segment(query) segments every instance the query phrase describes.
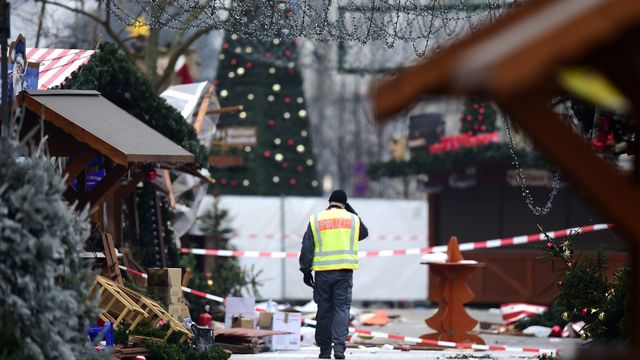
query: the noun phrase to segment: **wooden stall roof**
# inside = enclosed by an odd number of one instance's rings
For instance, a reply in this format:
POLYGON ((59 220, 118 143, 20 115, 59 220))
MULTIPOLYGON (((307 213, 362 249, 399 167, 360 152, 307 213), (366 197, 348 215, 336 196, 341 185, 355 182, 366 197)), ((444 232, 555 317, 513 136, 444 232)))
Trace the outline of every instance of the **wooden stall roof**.
POLYGON ((462 39, 418 64, 403 70, 390 80, 383 83, 374 90, 376 119, 380 122, 405 108, 425 94, 484 94, 488 92, 505 96, 556 76, 558 64, 569 64, 588 55, 596 48, 617 41, 619 36, 637 25, 640 18, 640 0, 589 0, 571 1, 541 0, 530 2, 512 10, 494 23, 462 39))
POLYGON ((103 154, 118 164, 126 166, 131 163, 147 162, 169 164, 178 164, 193 163, 195 160, 193 155, 158 132, 131 115, 105 98, 98 91, 76 90, 47 90, 45 91, 29 91, 21 93, 18 99, 18 103, 78 140, 103 154))

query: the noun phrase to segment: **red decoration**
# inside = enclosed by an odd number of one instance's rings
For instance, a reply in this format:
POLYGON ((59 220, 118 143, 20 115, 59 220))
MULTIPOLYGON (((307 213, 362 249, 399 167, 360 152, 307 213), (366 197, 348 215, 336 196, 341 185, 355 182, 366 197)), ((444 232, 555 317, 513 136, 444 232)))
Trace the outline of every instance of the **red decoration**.
POLYGON ((285 97, 284 97, 283 101, 286 105, 287 104, 291 103, 291 97, 287 96, 285 97))
POLYGON ((293 75, 294 73, 294 69, 293 67, 289 67, 288 66, 287 71, 289 75, 293 75))
POLYGON ((155 170, 150 170, 152 171, 148 171, 146 175, 148 181, 153 181, 157 178, 158 174, 155 170))
POLYGON ((249 69, 253 68, 253 63, 250 61, 248 61, 245 65, 247 69, 249 69))
POLYGON ((287 144, 290 146, 292 146, 296 143, 295 142, 294 140, 290 138, 290 139, 287 140, 287 144))
POLYGON ((436 153, 440 153, 448 151, 455 151, 465 147, 472 147, 499 142, 499 136, 498 132, 479 134, 474 136, 469 132, 459 135, 441 137, 440 142, 433 144, 429 146, 429 153, 433 154, 436 153))
POLYGON ((284 51, 283 54, 284 56, 288 58, 291 57, 292 53, 291 50, 288 49, 284 51))
POLYGON ((547 249, 554 249, 555 246, 554 245, 552 242, 548 242, 546 245, 547 249))
POLYGON ((198 326, 209 328, 211 327, 212 317, 209 313, 205 312, 203 312, 198 316, 197 323, 198 326))
POLYGON ((213 82, 214 85, 217 86, 219 85, 219 80, 217 79, 216 78, 213 82))
POLYGON ((271 51, 265 51, 264 55, 266 56, 264 57, 271 57, 272 55, 271 51))
POLYGON ((269 158, 271 155, 270 151, 269 150, 265 150, 263 153, 263 155, 265 158, 269 158))
POLYGON ((483 121, 483 115, 478 115, 477 118, 479 121, 483 121))
POLYGON ((563 286, 563 281, 561 280, 557 282, 558 287, 559 286, 563 286))
POLYGON ((224 178, 220 180, 220 184, 223 185, 223 186, 227 184, 227 180, 228 179, 224 178))
POLYGON ((587 319, 589 317, 590 313, 590 309, 586 307, 582 309, 581 312, 584 318, 587 319))
POLYGON ((287 169, 289 165, 288 162, 284 161, 285 162, 282 162, 281 166, 283 167, 281 168, 287 169))
POLYGON ((298 173, 302 173, 304 171, 304 167, 299 165, 299 166, 296 167, 296 170, 298 173))
POLYGON ((479 113, 481 113, 481 114, 485 112, 485 108, 483 107, 479 108, 479 113))
POLYGON ((481 131, 486 131, 487 129, 488 128, 484 125, 481 125, 480 128, 481 131))
POLYGON ((229 48, 229 44, 227 43, 223 43, 223 49, 228 49, 229 48))
POLYGON ((562 329, 560 326, 556 325, 551 328, 550 338, 551 337, 561 337, 562 333, 562 329))
POLYGON ((239 182, 235 179, 232 179, 230 183, 232 187, 237 187, 238 183, 239 182))
POLYGON ((293 16, 293 12, 290 10, 289 10, 284 14, 288 17, 292 17, 293 16))
POLYGON ((188 65, 185 63, 176 73, 180 79, 180 83, 182 84, 186 84, 193 83, 193 78, 190 73, 188 65))
POLYGON ((293 186, 296 185, 296 180, 295 178, 291 178, 290 180, 289 178, 289 185, 293 186))
POLYGON ((572 262, 568 262, 567 265, 567 266, 570 270, 571 268, 572 270, 573 264, 572 262))
POLYGON ((230 60, 230 64, 235 65, 237 64, 238 60, 236 58, 233 58, 230 60))
POLYGON ((472 116, 471 115, 467 115, 466 119, 468 120, 466 121, 471 121, 472 120, 472 116))
POLYGON ((275 120, 271 119, 270 118, 267 122, 268 126, 273 127, 277 124, 276 123, 275 120))

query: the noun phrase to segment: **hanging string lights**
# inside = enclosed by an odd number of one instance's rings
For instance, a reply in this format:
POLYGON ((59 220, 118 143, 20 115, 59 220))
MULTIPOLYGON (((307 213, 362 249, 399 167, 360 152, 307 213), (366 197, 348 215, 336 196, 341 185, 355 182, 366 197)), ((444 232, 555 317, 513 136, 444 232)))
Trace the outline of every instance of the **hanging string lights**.
POLYGON ((472 30, 483 22, 492 20, 506 8, 516 5, 516 0, 308 0, 267 0, 241 1, 219 0, 186 0, 178 1, 156 0, 133 0, 136 8, 124 7, 118 0, 108 0, 110 13, 117 19, 130 26, 138 24, 142 15, 149 27, 188 31, 206 29, 225 30, 242 37, 265 40, 302 38, 322 42, 354 42, 364 44, 379 42, 392 49, 399 43, 411 44, 416 55, 423 56, 433 37, 442 36, 449 38, 462 31, 472 30))

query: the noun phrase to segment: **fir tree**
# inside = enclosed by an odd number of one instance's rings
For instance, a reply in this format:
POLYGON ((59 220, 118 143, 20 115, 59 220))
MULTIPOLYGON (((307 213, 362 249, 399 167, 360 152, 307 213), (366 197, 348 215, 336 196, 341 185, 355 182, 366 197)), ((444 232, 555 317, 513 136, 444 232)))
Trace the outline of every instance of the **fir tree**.
POLYGON ((465 102, 465 109, 460 119, 461 121, 461 126, 460 133, 474 135, 481 133, 491 133, 497 131, 496 122, 496 111, 487 100, 475 97, 469 97, 465 102))
POLYGON ((561 318, 557 321, 584 321, 586 325, 581 331, 581 337, 586 340, 592 338, 596 340, 610 341, 615 340, 628 340, 630 335, 630 325, 627 320, 631 304, 631 274, 630 267, 626 266, 617 270, 612 278, 607 277, 607 262, 603 252, 599 249, 595 257, 589 257, 574 253, 572 243, 574 234, 561 243, 547 236, 546 248, 552 261, 552 266, 558 273, 559 280, 557 284, 559 291, 553 300, 552 307, 553 312, 557 314, 561 308, 561 318))
MULTIPOLYGON (((182 257, 181 266, 184 268, 191 268, 193 273, 190 279, 189 287, 201 291, 221 296, 241 296, 242 291, 249 283, 247 279, 247 275, 240 266, 237 258, 233 257, 214 257, 209 260, 214 262, 212 267, 213 271, 205 276, 197 267, 197 263, 194 255, 190 254, 182 257)), ((228 211, 220 207, 218 198, 216 198, 213 207, 200 219, 202 224, 201 229, 212 248, 226 250, 236 250, 230 243, 230 237, 233 231, 228 225, 228 211)), ((205 304, 210 301, 201 298, 195 299, 190 300, 192 310, 192 314, 200 314, 203 310, 205 304)))
POLYGON ((0 358, 5 359, 78 359, 86 340, 84 333, 94 315, 95 307, 86 300, 91 278, 89 263, 79 258, 78 254, 89 234, 89 228, 86 211, 78 215, 62 197, 66 187, 61 177, 40 149, 30 149, 15 138, 7 128, 3 127, 0 137, 0 218, 0 330, 0 358))
MULTIPOLYGON (((214 145, 212 152, 214 159, 213 164, 217 182, 216 188, 221 194, 292 195, 319 195, 320 191, 309 129, 309 124, 302 87, 302 77, 296 65, 298 54, 297 40, 284 40, 276 38, 269 42, 242 38, 234 34, 227 34, 224 40, 216 83, 216 90, 222 106, 243 105, 242 112, 221 114, 218 133, 222 136, 214 145), (257 144, 235 142, 228 132, 241 127, 256 128, 257 144), (225 165, 225 158, 241 159, 225 165), (255 52, 262 52, 261 56, 254 56, 255 52)), ((287 8, 276 10, 274 21, 287 21, 279 17, 286 17, 291 11, 287 8)))

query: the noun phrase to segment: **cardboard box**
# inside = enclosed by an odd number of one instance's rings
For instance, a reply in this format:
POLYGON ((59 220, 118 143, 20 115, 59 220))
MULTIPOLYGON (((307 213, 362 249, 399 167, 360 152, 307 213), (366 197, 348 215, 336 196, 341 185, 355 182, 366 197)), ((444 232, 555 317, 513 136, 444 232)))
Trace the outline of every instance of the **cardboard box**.
POLYGON ((225 323, 225 328, 232 328, 232 320, 234 316, 240 315, 248 319, 256 320, 255 305, 255 298, 245 297, 228 297, 226 302, 225 323))
POLYGON ((151 286, 146 289, 148 293, 157 297, 165 304, 170 305, 184 303, 182 289, 181 287, 169 287, 151 286))
POLYGON ((182 268, 149 268, 148 271, 148 287, 182 287, 182 268))
POLYGON ((255 319, 246 317, 242 315, 237 315, 232 317, 232 328, 239 328, 254 329, 255 327, 255 319))
POLYGON ((257 325, 259 329, 264 330, 271 330, 273 319, 273 313, 265 312, 259 314, 258 320, 258 324, 257 325))
POLYGON ((182 323, 184 318, 190 318, 190 315, 188 307, 184 304, 176 304, 174 305, 169 305, 167 309, 167 312, 175 319, 182 323))
POLYGON ((278 331, 285 331, 291 333, 284 335, 274 335, 270 338, 265 339, 268 345, 272 350, 299 350, 301 345, 301 323, 302 313, 293 313, 277 312, 273 314, 273 318, 271 330, 278 331))

